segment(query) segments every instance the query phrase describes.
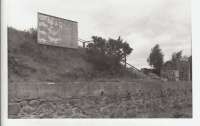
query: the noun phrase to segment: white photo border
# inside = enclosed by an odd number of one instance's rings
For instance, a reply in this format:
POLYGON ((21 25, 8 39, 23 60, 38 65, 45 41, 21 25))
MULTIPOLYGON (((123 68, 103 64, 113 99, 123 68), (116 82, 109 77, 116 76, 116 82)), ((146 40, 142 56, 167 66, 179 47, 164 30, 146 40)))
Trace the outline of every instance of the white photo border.
POLYGON ((2 13, 1 24, 2 24, 1 29, 2 36, 1 37, 1 72, 1 85, 2 83, 1 91, 2 95, 1 96, 2 101, 1 103, 2 111, 1 115, 2 119, 2 126, 57 126, 114 126, 150 126, 161 126, 159 125, 166 126, 196 126, 200 124, 200 54, 200 14, 199 16, 200 8, 200 1, 198 0, 192 0, 192 43, 193 77, 193 118, 189 119, 167 119, 163 118, 157 119, 140 119, 136 118, 130 119, 8 119, 8 106, 7 108, 8 102, 8 88, 7 83, 8 85, 8 79, 7 74, 8 76, 7 65, 7 14, 6 7, 7 5, 6 0, 2 0, 1 6, 2 11, 0 12, 2 13))

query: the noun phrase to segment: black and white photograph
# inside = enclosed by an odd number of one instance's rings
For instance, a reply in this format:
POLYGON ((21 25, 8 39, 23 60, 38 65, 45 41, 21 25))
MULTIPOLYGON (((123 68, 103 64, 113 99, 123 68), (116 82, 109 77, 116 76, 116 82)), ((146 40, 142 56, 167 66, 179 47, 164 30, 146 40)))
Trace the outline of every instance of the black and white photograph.
POLYGON ((76 119, 89 118, 98 119, 105 118, 109 119, 114 118, 119 119, 152 118, 193 118, 192 63, 192 47, 191 0, 7 0, 7 34, 8 90, 8 113, 7 118, 12 119, 67 119, 71 118, 76 119))

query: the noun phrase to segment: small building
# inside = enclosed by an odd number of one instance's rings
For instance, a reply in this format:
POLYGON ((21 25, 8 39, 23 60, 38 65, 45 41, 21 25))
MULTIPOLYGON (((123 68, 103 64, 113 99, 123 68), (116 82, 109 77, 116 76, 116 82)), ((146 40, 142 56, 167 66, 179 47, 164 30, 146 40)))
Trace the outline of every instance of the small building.
POLYGON ((173 61, 168 61, 162 66, 161 73, 161 77, 165 78, 170 81, 179 81, 179 80, 183 81, 187 81, 191 80, 190 71, 190 62, 186 59, 181 59, 181 60, 175 63, 171 62, 173 61))
POLYGON ((189 59, 183 59, 177 64, 177 68, 179 71, 179 80, 186 81, 192 80, 191 79, 190 73, 191 75, 190 70, 190 64, 188 60, 189 59))
POLYGON ((168 79, 166 80, 175 81, 179 81, 179 71, 177 70, 162 70, 161 73, 161 77, 168 79))

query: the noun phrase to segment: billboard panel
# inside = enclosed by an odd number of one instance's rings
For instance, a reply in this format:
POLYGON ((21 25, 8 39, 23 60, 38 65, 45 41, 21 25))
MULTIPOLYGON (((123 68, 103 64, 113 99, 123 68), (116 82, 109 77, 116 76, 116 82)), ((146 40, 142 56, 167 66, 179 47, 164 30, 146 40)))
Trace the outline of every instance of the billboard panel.
POLYGON ((78 23, 74 21, 64 19, 53 16, 48 15, 40 13, 38 13, 38 43, 43 44, 56 46, 72 48, 77 48, 78 46, 78 23))

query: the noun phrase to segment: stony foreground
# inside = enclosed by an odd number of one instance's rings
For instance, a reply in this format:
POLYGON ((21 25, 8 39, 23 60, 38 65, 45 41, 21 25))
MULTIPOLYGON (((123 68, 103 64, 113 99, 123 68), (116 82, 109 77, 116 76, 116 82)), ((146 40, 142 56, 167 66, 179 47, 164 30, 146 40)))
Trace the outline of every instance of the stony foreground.
POLYGON ((102 93, 100 96, 84 96, 77 98, 68 98, 64 99, 56 97, 51 97, 44 99, 14 99, 10 100, 8 108, 9 118, 192 118, 192 93, 191 86, 187 86, 179 84, 179 86, 175 88, 167 87, 161 89, 151 90, 147 92, 143 92, 143 90, 139 90, 138 92, 134 92, 128 93, 124 96, 112 95, 106 95, 102 93))

